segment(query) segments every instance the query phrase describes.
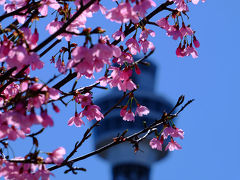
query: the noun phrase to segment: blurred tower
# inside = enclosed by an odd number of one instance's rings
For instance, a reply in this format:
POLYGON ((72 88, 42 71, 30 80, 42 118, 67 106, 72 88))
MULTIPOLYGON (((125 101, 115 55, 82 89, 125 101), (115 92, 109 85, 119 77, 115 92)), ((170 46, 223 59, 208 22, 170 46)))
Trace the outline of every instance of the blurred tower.
MULTIPOLYGON (((128 129, 126 136, 138 131, 144 128, 143 121, 146 121, 147 125, 152 123, 161 117, 163 111, 168 111, 173 107, 170 103, 158 95, 154 92, 154 88, 156 75, 156 66, 151 62, 151 66, 140 66, 142 74, 140 75, 133 74, 133 81, 141 87, 134 94, 139 103, 146 106, 150 109, 150 114, 147 116, 139 117, 135 117, 135 122, 131 122, 123 121, 119 114, 121 110, 117 109, 111 112, 105 119, 101 121, 101 125, 95 128, 95 147, 98 148, 103 146, 112 141, 114 137, 128 129)), ((134 153, 134 148, 127 142, 113 147, 98 155, 107 160, 112 166, 113 180, 149 180, 150 170, 151 166, 154 162, 159 160, 163 158, 167 155, 167 152, 161 152, 156 150, 152 150, 149 145, 150 137, 139 143, 139 148, 140 150, 136 153, 134 153)), ((97 100, 96 104, 100 106, 102 112, 106 112, 110 108, 122 97, 122 93, 117 90, 119 89, 115 88, 107 95, 102 97, 97 100)))

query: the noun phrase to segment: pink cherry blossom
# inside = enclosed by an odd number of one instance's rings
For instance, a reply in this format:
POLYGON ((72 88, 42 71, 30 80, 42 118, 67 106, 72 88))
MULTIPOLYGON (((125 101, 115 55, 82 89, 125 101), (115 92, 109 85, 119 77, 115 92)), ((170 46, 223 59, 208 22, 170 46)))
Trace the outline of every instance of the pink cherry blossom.
POLYGON ((65 74, 66 74, 67 70, 65 64, 63 63, 65 62, 60 59, 62 58, 58 58, 57 63, 56 61, 55 67, 57 68, 60 73, 65 74))
POLYGON ((8 68, 17 67, 18 70, 20 70, 26 65, 31 65, 32 70, 38 69, 42 69, 43 67, 43 63, 44 62, 40 61, 39 57, 36 53, 32 52, 31 53, 27 52, 26 48, 25 48, 22 46, 18 46, 16 47, 15 47, 10 50, 6 59, 7 65, 8 63, 8 68))
POLYGON ((54 123, 51 117, 48 115, 47 110, 48 109, 44 110, 41 109, 41 116, 43 120, 42 125, 45 129, 47 126, 53 126, 54 123))
MULTIPOLYGON (((4 4, 4 10, 8 13, 9 13, 18 9, 19 9, 27 4, 27 2, 23 0, 11 0, 11 1, 10 5, 9 3, 4 4)), ((23 24, 25 21, 28 15, 29 14, 25 12, 28 10, 22 10, 24 11, 19 12, 26 15, 14 15, 13 18, 18 20, 19 23, 23 24)))
POLYGON ((134 64, 136 74, 140 75, 141 73, 141 71, 138 65, 136 64, 134 64))
POLYGON ((108 69, 113 71, 112 72, 109 78, 109 84, 111 88, 114 87, 118 87, 119 90, 122 91, 126 92, 126 90, 130 90, 130 91, 137 88, 135 84, 130 78, 132 74, 132 70, 127 68, 123 69, 125 70, 120 71, 120 69, 116 67, 111 67, 108 69))
POLYGON ((198 53, 196 49, 191 45, 193 44, 191 44, 187 46, 186 51, 186 56, 189 56, 191 54, 193 58, 198 58, 198 53))
POLYGON ((169 150, 170 151, 179 150, 183 148, 177 143, 177 142, 172 139, 171 140, 165 148, 165 151, 169 150))
POLYGON ((48 10, 48 6, 56 10, 57 10, 61 7, 60 6, 56 0, 42 0, 40 3, 41 5, 38 10, 39 10, 40 14, 43 16, 47 16, 48 10))
POLYGON ((168 136, 175 137, 180 137, 182 140, 184 137, 184 131, 181 129, 169 127, 167 127, 163 130, 162 134, 165 140, 166 138, 167 140, 168 136))
POLYGON ((173 1, 176 5, 177 7, 178 12, 179 11, 188 11, 189 10, 187 4, 186 5, 185 0, 167 0, 171 2, 173 1))
POLYGON ((156 149, 160 151, 162 151, 163 139, 162 137, 160 140, 156 138, 154 138, 150 141, 149 145, 150 145, 152 149, 156 149))
MULTIPOLYGON (((46 165, 37 165, 29 163, 23 163, 25 164, 19 163, 8 162, 7 160, 1 159, 1 163, 0 161, 1 166, 0 171, 0 175, 4 177, 6 179, 40 179, 40 177, 43 179, 49 179, 49 175, 54 175, 49 171, 47 169, 45 166, 46 165)), ((16 158, 12 159, 14 160, 24 160, 24 158, 18 157, 16 158)))
POLYGON ((169 30, 168 28, 167 33, 168 36, 172 36, 173 39, 176 40, 180 37, 181 38, 182 37, 182 33, 180 32, 179 27, 178 25, 173 25, 175 26, 169 26, 169 30))
POLYGON ((126 43, 126 44, 128 47, 131 54, 135 55, 140 52, 140 47, 135 37, 128 39, 126 43))
POLYGON ((79 113, 75 113, 75 116, 71 117, 68 122, 68 126, 72 126, 74 123, 76 127, 81 127, 82 125, 86 125, 85 124, 82 119, 83 115, 82 113, 77 114, 79 113))
MULTIPOLYGON (((189 0, 193 2, 192 3, 196 5, 197 3, 198 5, 199 0, 189 0)), ((205 1, 206 0, 202 0, 203 4, 205 1)))
POLYGON ((148 9, 152 7, 152 6, 155 7, 156 7, 156 3, 152 0, 141 0, 140 2, 139 0, 133 8, 133 12, 134 10, 138 16, 143 17, 145 17, 145 15, 148 9))
POLYGON ((182 23, 182 26, 180 30, 181 34, 181 38, 182 40, 184 36, 189 35, 189 36, 193 35, 193 30, 189 27, 184 25, 186 24, 182 23))
POLYGON ((61 110, 57 107, 59 106, 56 106, 53 102, 52 104, 53 110, 57 113, 61 112, 59 111, 61 110))
POLYGON ((13 43, 12 42, 8 40, 6 36, 4 36, 4 40, 2 42, 1 40, 0 49, 0 62, 4 62, 6 59, 10 50, 12 49, 13 45, 13 43))
POLYGON ((123 117, 123 120, 128 121, 135 121, 135 117, 134 113, 130 110, 126 111, 126 112, 123 117))
POLYGON ((164 17, 166 18, 162 18, 156 22, 157 25, 162 28, 166 30, 168 30, 170 26, 168 21, 168 17, 164 17))
MULTIPOLYGON (((46 26, 46 30, 50 31, 49 32, 49 34, 53 34, 54 33, 61 28, 64 23, 63 21, 59 21, 55 20, 53 21, 46 26)), ((79 33, 78 26, 78 24, 74 22, 70 24, 66 29, 66 31, 77 33, 79 33)), ((63 39, 61 38, 65 37, 66 41, 70 41, 70 40, 72 36, 72 34, 67 33, 63 33, 59 35, 58 34, 57 39, 63 39)))
POLYGON ((135 112, 135 115, 137 115, 141 117, 144 115, 148 115, 150 111, 149 110, 146 106, 141 106, 143 105, 138 104, 135 112))
POLYGON ((140 40, 144 41, 148 39, 148 35, 153 36, 151 37, 155 37, 155 32, 153 30, 149 29, 145 29, 141 32, 140 36, 139 40, 140 40))
MULTIPOLYGON (((33 34, 31 33, 31 29, 29 28, 23 27, 25 28, 21 28, 21 30, 22 30, 24 34, 24 38, 27 43, 28 47, 30 47, 30 49, 34 49, 37 45, 37 42, 39 38, 39 36, 38 32, 36 28, 35 29, 33 34)), ((27 48, 27 47, 24 43, 24 47, 27 48)))
POLYGON ((89 93, 87 93, 83 95, 79 94, 78 93, 76 97, 75 95, 75 101, 80 104, 81 104, 82 108, 83 108, 88 105, 91 105, 92 103, 92 95, 89 93))
POLYGON ((120 40, 119 39, 122 41, 124 41, 125 37, 125 36, 121 29, 117 31, 113 34, 112 33, 112 37, 116 40, 120 40))
POLYGON ((0 0, 0 5, 3 5, 4 4, 6 0, 0 0))
POLYGON ((48 153, 48 157, 49 156, 45 161, 47 163, 55 163, 57 165, 61 165, 61 163, 62 163, 64 159, 63 157, 66 153, 65 149, 62 147, 60 147, 58 148, 51 153, 48 153))
POLYGON ((127 106, 123 106, 123 107, 120 112, 120 116, 123 117, 124 117, 127 111, 127 106))
POLYGON ((184 46, 181 46, 181 42, 176 50, 176 53, 177 57, 182 57, 186 56, 186 50, 184 46))
POLYGON ((88 120, 90 121, 94 119, 97 119, 95 120, 99 121, 105 117, 103 115, 100 111, 100 107, 96 105, 89 105, 87 106, 86 106, 82 113, 83 113, 83 115, 87 117, 88 120))
POLYGON ((109 82, 110 79, 108 77, 104 76, 98 79, 100 80, 96 81, 99 82, 101 86, 106 87, 109 82))
POLYGON ((131 54, 126 52, 122 52, 121 54, 122 55, 118 57, 113 59, 113 63, 119 63, 117 64, 122 65, 126 62, 129 63, 133 63, 133 58, 131 54))
POLYGON ((42 104, 46 103, 50 98, 54 100, 56 100, 60 97, 59 92, 57 89, 47 87, 42 84, 36 83, 29 87, 29 88, 31 91, 38 92, 40 89, 42 93, 38 93, 38 95, 34 97, 29 98, 28 105, 28 109, 30 109, 32 107, 40 108, 42 104))
POLYGON ((197 36, 193 36, 193 43, 196 48, 199 48, 200 46, 200 44, 196 37, 197 36))
POLYGON ((155 47, 152 42, 151 42, 147 40, 143 40, 145 41, 140 40, 139 43, 141 44, 141 48, 143 52, 143 53, 147 53, 148 49, 153 50, 155 49, 155 47))
POLYGON ((112 8, 106 15, 106 18, 112 20, 110 21, 114 21, 118 23, 126 23, 131 20, 133 21, 131 22, 137 23, 139 19, 136 13, 131 6, 129 2, 122 2, 124 3, 120 3, 116 8, 112 8))
POLYGON ((50 178, 49 179, 50 174, 52 176, 54 175, 48 170, 47 169, 45 165, 44 164, 40 165, 39 166, 37 172, 36 171, 33 175, 33 179, 36 179, 34 178, 39 179, 41 178, 43 180, 49 180, 50 178))

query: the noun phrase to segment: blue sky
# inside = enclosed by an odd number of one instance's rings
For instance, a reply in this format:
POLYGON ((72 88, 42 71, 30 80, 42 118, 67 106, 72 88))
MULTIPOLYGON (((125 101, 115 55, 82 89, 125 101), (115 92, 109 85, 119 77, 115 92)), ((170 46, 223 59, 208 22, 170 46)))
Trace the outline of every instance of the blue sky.
MULTIPOLYGON (((239 152, 240 147, 239 142, 239 131, 240 119, 238 114, 239 110, 240 94, 239 75, 240 63, 239 54, 240 50, 239 23, 239 11, 240 1, 227 1, 221 0, 215 1, 207 0, 206 3, 200 3, 196 6, 190 4, 190 19, 191 27, 198 32, 196 34, 200 42, 199 55, 199 59, 185 58, 177 58, 174 52, 179 43, 166 36, 164 31, 159 28, 153 28, 158 36, 152 40, 156 47, 156 52, 150 57, 158 66, 157 83, 155 91, 170 100, 173 104, 182 93, 189 99, 194 98, 195 100, 179 117, 177 121, 177 126, 185 131, 185 139, 179 141, 183 148, 182 150, 173 152, 164 160, 154 164, 151 175, 152 180, 162 179, 167 180, 175 180, 179 179, 190 180, 200 180, 204 179, 209 180, 235 180, 240 179, 239 166, 240 157, 239 152)), ((55 126, 51 132, 50 128, 45 134, 40 135, 41 140, 40 147, 46 151, 50 151, 60 146, 64 146, 69 153, 76 141, 82 137, 82 133, 87 127, 78 128, 66 126, 68 118, 72 116, 74 112, 71 107, 66 110, 62 110, 61 114, 55 116, 55 126)), ((63 175, 64 168, 56 171, 56 179, 93 179, 97 178, 106 180, 111 179, 111 170, 109 164, 105 161, 95 156, 76 164, 76 165, 87 168, 88 172, 80 172, 77 176, 71 175, 63 175)), ((84 154, 92 150, 93 146, 93 141, 91 138, 78 152, 78 154, 84 154)), ((101 22, 103 28, 113 32, 115 32, 108 22, 101 22)), ((97 21, 89 20, 89 26, 97 21)), ((163 16, 158 15, 155 21, 163 16)), ((42 57, 47 60, 50 57, 42 57)), ((20 141, 17 147, 24 141, 20 141)), ((50 76, 46 76, 42 79, 48 78, 50 76)))

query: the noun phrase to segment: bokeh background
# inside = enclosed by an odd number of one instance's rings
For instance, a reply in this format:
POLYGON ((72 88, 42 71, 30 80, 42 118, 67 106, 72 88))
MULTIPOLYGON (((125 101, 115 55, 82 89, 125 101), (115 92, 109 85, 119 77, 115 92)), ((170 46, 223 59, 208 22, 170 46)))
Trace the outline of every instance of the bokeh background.
MULTIPOLYGON (((181 113, 177 120, 177 126, 185 131, 185 139, 177 141, 182 145, 183 149, 169 153, 168 157, 161 161, 154 164, 151 174, 151 179, 154 180, 162 179, 167 180, 175 180, 179 179, 186 180, 200 180, 204 179, 209 180, 236 180, 240 179, 240 154, 239 156, 240 144, 239 128, 240 122, 239 114, 240 102, 240 70, 240 60, 239 56, 240 50, 240 17, 239 13, 240 1, 236 0, 229 1, 221 0, 215 1, 207 0, 206 3, 200 3, 196 6, 189 3, 190 11, 189 15, 190 19, 186 22, 190 23, 192 28, 196 31, 196 35, 200 42, 199 55, 199 59, 192 59, 191 57, 177 58, 175 52, 179 41, 176 41, 166 36, 164 31, 159 28, 152 28, 156 33, 156 37, 152 39, 156 47, 155 53, 151 56, 150 60, 158 65, 157 83, 154 90, 174 104, 180 95, 184 94, 187 99, 196 99, 193 103, 181 113)), ((82 137, 83 132, 87 129, 88 125, 80 128, 72 127, 67 127, 67 121, 74 113, 74 105, 66 109, 61 105, 61 113, 54 116, 55 120, 55 125, 52 129, 48 128, 46 132, 39 136, 41 149, 47 152, 52 150, 60 146, 64 146, 69 153, 74 146, 74 143, 82 137)), ((75 164, 81 167, 87 168, 87 172, 81 172, 77 175, 67 174, 63 174, 64 168, 54 171, 55 179, 63 180, 68 179, 72 180, 77 179, 91 180, 96 178, 106 180, 111 180, 111 169, 108 163, 97 156, 95 156, 75 164)), ((95 18, 88 20, 88 26, 100 26, 108 32, 114 32, 119 26, 104 19, 100 13, 95 18)), ((93 150, 93 138, 90 138, 79 150, 77 154, 81 155, 93 150)), ((20 155, 23 150, 23 143, 31 143, 31 139, 27 139, 11 146, 18 148, 16 153, 20 155)), ((53 64, 52 67, 40 75, 42 80, 47 80, 54 71, 53 64)), ((47 63, 51 55, 50 53, 41 59, 47 63)), ((79 86, 89 84, 86 80, 80 80, 79 86)), ((100 91, 96 91, 97 98, 107 92, 100 91)), ((43 29, 41 33, 45 33, 40 39, 40 41, 44 40, 47 34, 43 29)), ((153 19, 158 20, 166 13, 161 13, 153 19)), ((45 20, 45 26, 51 20, 45 20)), ((111 6, 109 3, 105 6, 111 6)), ((35 73, 39 75, 40 71, 35 73)))

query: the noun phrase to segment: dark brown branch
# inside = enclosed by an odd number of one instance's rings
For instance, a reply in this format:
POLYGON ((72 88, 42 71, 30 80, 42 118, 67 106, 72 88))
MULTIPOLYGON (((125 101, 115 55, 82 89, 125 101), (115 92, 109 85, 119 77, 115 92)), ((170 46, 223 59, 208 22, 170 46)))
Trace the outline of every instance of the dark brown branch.
POLYGON ((45 50, 38 56, 41 57, 43 56, 56 45, 61 42, 61 40, 57 40, 52 44, 45 50))
MULTIPOLYGON (((86 130, 82 139, 79 144, 78 142, 77 142, 73 150, 72 151, 67 157, 64 161, 63 163, 68 162, 68 161, 77 151, 80 146, 90 137, 90 133, 92 129, 98 125, 100 121, 96 121, 90 128, 86 130)), ((104 117, 105 117, 113 110, 118 107, 123 100, 131 93, 134 93, 132 92, 136 90, 134 90, 128 93, 125 93, 119 101, 106 112, 104 113, 104 117)))
MULTIPOLYGON (((182 107, 181 110, 177 112, 177 113, 173 115, 165 113, 162 115, 161 119, 157 120, 152 124, 150 126, 125 138, 121 138, 121 137, 116 139, 112 142, 96 150, 84 155, 73 159, 67 162, 65 162, 58 166, 58 165, 53 166, 47 169, 50 171, 52 171, 59 168, 64 166, 68 164, 72 164, 76 162, 87 158, 100 153, 118 144, 120 144, 126 142, 136 142, 136 140, 134 141, 133 139, 143 140, 143 138, 146 138, 148 134, 150 134, 156 128, 160 125, 166 123, 173 118, 174 118, 182 111, 182 107), (142 138, 138 138, 139 134, 140 135, 144 133, 146 133, 142 138), (169 118, 170 117, 172 118, 169 118)), ((189 105, 192 101, 193 100, 190 100, 183 106, 184 108, 189 105)))

